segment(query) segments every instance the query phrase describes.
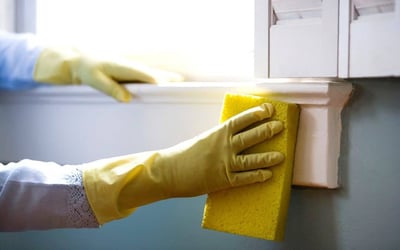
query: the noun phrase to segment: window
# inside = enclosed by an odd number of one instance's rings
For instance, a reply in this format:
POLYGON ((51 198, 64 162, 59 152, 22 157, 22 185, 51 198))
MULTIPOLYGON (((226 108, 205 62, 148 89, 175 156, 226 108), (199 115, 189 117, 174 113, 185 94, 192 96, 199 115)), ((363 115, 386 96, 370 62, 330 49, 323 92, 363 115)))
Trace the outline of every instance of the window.
POLYGON ((150 65, 183 73, 188 80, 196 81, 243 80, 254 79, 255 63, 255 2, 247 0, 199 0, 195 1, 177 0, 96 0, 36 0, 35 13, 35 31, 39 35, 49 39, 76 44, 85 49, 128 54, 150 65))

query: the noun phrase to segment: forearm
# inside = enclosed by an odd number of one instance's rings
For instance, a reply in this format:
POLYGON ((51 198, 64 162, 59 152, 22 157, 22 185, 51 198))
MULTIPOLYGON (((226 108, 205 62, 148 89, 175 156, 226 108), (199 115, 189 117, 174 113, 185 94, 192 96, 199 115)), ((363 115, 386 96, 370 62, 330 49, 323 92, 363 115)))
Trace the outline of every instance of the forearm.
POLYGON ((60 166, 54 163, 25 160, 16 163, 11 163, 4 166, 0 164, 0 231, 44 230, 58 228, 89 228, 98 227, 99 225, 87 200, 84 188, 82 182, 82 173, 80 169, 74 166, 60 166))
POLYGON ((38 43, 33 35, 25 34, 16 34, 1 32, 0 30, 0 90, 17 90, 33 88, 39 84, 33 79, 33 73, 37 59, 43 48, 38 43))

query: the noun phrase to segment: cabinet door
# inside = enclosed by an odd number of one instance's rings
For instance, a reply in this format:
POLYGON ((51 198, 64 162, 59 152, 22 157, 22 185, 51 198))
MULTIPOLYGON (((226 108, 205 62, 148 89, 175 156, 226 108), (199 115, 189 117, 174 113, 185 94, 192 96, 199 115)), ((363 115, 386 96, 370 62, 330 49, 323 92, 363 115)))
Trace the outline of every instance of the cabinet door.
POLYGON ((348 72, 345 70, 340 73, 340 77, 371 77, 394 76, 400 76, 400 0, 351 0, 348 13, 344 10, 347 6, 341 9, 341 14, 349 14, 349 59, 348 72))
POLYGON ((271 16, 270 39, 270 59, 269 63, 270 71, 270 77, 337 77, 338 29, 338 19, 339 1, 335 0, 305 0, 301 1, 291 0, 272 0, 271 16))

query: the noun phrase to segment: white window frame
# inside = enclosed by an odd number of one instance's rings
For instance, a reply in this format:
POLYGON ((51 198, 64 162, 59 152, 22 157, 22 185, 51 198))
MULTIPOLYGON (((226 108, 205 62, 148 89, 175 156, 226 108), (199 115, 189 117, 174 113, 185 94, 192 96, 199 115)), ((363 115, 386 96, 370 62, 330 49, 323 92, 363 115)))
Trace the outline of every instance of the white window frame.
POLYGON ((11 32, 15 31, 15 0, 0 0, 0 30, 8 31, 11 32))
POLYGON ((0 0, 0 30, 4 30, 10 32, 24 33, 27 32, 31 33, 35 33, 35 29, 36 25, 35 23, 36 17, 36 0, 0 0))
POLYGON ((35 33, 35 29, 36 25, 35 21, 36 19, 36 0, 14 0, 15 16, 15 32, 22 33, 27 32, 31 33, 35 33))
POLYGON ((271 22, 269 14, 271 11, 271 1, 261 0, 255 0, 255 21, 254 44, 254 74, 256 78, 269 78, 269 34, 270 26, 271 22))

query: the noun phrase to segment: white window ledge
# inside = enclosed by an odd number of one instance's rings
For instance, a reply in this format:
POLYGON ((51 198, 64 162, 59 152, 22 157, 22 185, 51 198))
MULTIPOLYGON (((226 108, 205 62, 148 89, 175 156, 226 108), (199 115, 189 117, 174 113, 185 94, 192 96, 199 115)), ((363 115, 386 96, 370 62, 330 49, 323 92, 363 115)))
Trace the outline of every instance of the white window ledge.
POLYGON ((352 86, 349 82, 327 79, 262 79, 251 84, 247 83, 214 83, 216 82, 162 84, 158 85, 138 84, 128 85, 128 89, 133 93, 133 101, 129 104, 119 104, 112 99, 97 92, 87 87, 78 86, 68 87, 49 87, 40 88, 30 91, 8 92, 0 92, 0 104, 17 104, 31 103, 50 104, 54 103, 79 104, 96 104, 100 103, 112 105, 134 105, 139 103, 170 104, 222 104, 225 92, 232 92, 261 95, 266 95, 282 101, 300 104, 301 111, 296 150, 293 183, 295 185, 330 188, 339 188, 338 177, 338 160, 340 153, 341 119, 341 111, 352 93, 352 86))

